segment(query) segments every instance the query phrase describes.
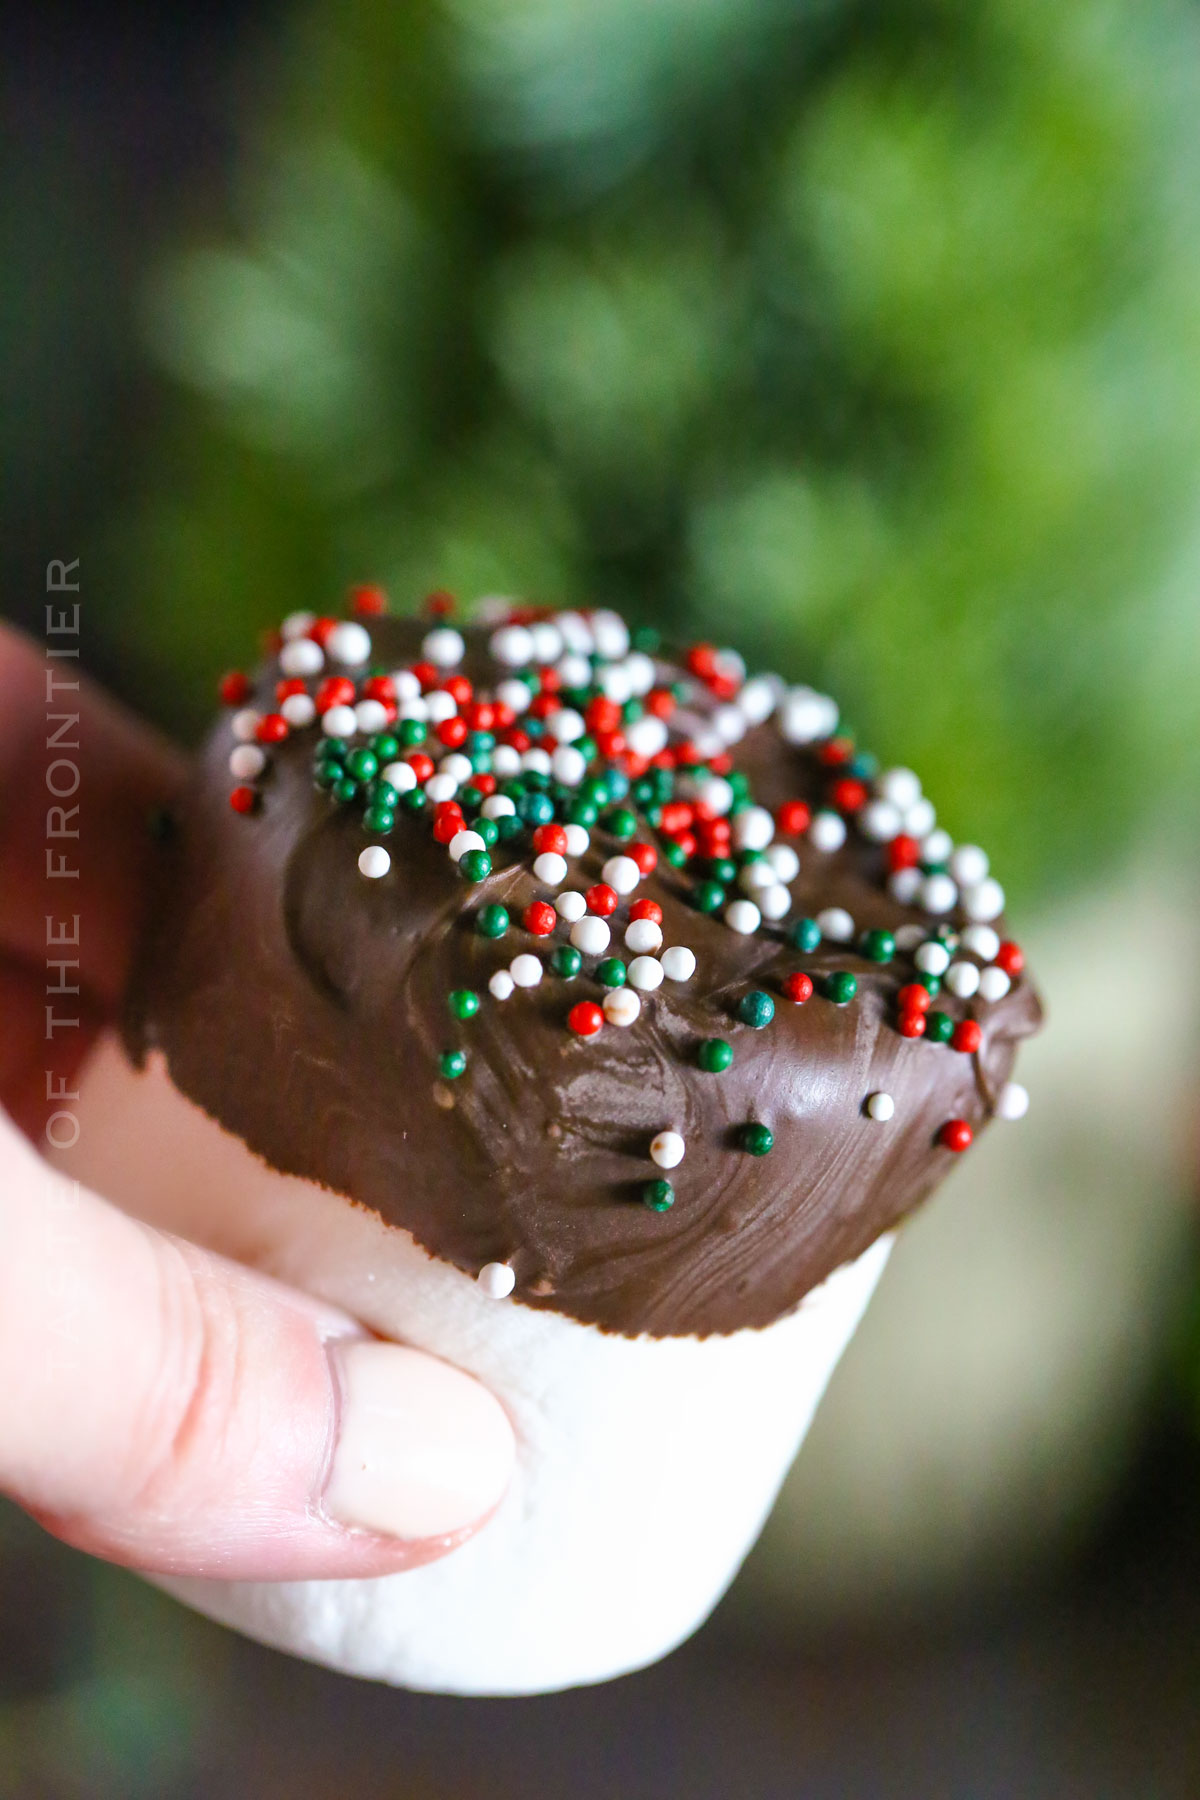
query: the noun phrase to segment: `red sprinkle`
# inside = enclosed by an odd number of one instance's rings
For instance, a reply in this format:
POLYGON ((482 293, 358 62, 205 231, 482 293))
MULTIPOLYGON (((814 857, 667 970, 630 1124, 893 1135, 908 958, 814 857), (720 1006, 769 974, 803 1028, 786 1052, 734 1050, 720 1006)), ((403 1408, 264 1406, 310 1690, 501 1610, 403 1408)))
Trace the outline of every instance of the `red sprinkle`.
POLYGON ((328 677, 321 682, 315 697, 315 703, 318 713, 323 714, 338 705, 353 705, 356 698, 355 684, 347 676, 328 677))
POLYGON ((350 597, 352 610, 361 617, 384 615, 388 610, 388 600, 384 588, 377 586, 363 585, 352 588, 350 597))
POLYGON ((364 698, 375 700, 386 705, 396 705, 396 693, 393 680, 387 676, 372 676, 364 682, 362 690, 364 698))
POLYGON ((927 988, 919 983, 910 983, 901 988, 897 997, 898 1006, 902 1012, 915 1012, 924 1013, 928 1011, 932 1003, 932 997, 927 988))
POLYGON ((277 683, 275 691, 277 702, 281 702, 289 697, 306 692, 305 682, 299 678, 283 679, 277 683))
POLYGON ((803 972, 796 972, 787 976, 782 985, 782 990, 786 998, 797 1004, 803 1004, 812 996, 813 984, 811 978, 803 972))
POLYGON ((255 735, 260 743, 278 743, 286 739, 290 733, 287 721, 281 714, 273 713, 264 716, 257 725, 255 735))
POLYGON ((255 791, 250 785, 240 785, 232 790, 230 797, 230 804, 234 811, 243 814, 249 814, 254 810, 257 802, 257 796, 255 791))
POLYGON ((435 807, 433 833, 435 840, 440 843, 448 844, 457 833, 465 828, 465 820, 461 809, 456 802, 442 802, 435 807))
POLYGON ((694 815, 692 807, 684 802, 672 801, 663 805, 660 818, 660 827, 663 832, 670 836, 686 829, 692 824, 694 815))
POLYGON ((658 852, 652 845, 640 842, 628 847, 626 854, 634 861, 643 877, 647 876, 655 869, 658 859, 658 852))
POLYGON ((591 1001, 580 1001, 573 1006, 567 1016, 567 1024, 570 1030, 581 1037, 592 1037, 600 1031, 604 1022, 604 1016, 600 1006, 591 1001))
POLYGON ((230 671, 221 677, 218 687, 219 698, 223 704, 232 707, 241 706, 249 697, 252 691, 252 685, 248 676, 243 671, 230 671))
POLYGON ((1012 941, 1005 941, 1000 944, 994 961, 1009 977, 1016 977, 1023 971, 1025 964, 1024 953, 1018 944, 1012 941))
POLYGON ((647 920, 660 925, 663 917, 662 907, 656 902, 649 899, 637 899, 630 907, 630 920, 647 920))
POLYGON ((421 684, 423 691, 430 691, 442 687, 441 672, 435 664, 427 661, 422 661, 413 665, 412 672, 421 684))
POLYGON ((807 829, 811 821, 811 809, 803 800, 793 799, 782 804, 777 810, 775 816, 777 829, 782 834, 788 836, 800 835, 807 829))
POLYGON ((455 595, 446 590, 435 590, 428 595, 425 602, 425 611, 432 617, 447 617, 455 611, 456 605, 455 595))
POLYGON ((676 702, 673 694, 667 689, 659 687, 651 689, 645 698, 644 704, 647 712, 662 719, 668 718, 675 711, 676 702))
POLYGON ((419 751, 413 751, 403 759, 413 769, 418 785, 423 785, 433 774, 435 765, 432 760, 426 753, 419 751))
POLYGON ((550 852, 565 856, 567 849, 567 835, 565 827, 552 823, 539 826, 534 830, 532 841, 534 849, 539 853, 550 852))
POLYGON ((825 766, 834 767, 842 765, 851 759, 854 749, 853 740, 845 737, 832 738, 823 744, 819 752, 819 759, 825 766))
POLYGON ((469 707, 466 715, 471 729, 475 731, 491 732, 496 722, 496 709, 492 704, 484 702, 476 702, 469 707))
POLYGON ((468 734, 467 721, 459 715, 454 715, 439 722, 435 728, 435 734, 441 743, 451 750, 460 748, 465 741, 468 734))
POLYGON ((597 696, 588 703, 584 716, 589 729, 595 733, 610 733, 616 731, 622 720, 621 708, 613 701, 603 696, 597 696))
POLYGON ((952 1047, 961 1052, 972 1054, 978 1050, 982 1037, 981 1027, 975 1020, 965 1019, 956 1026, 951 1039, 952 1047))
POLYGON ((953 1119, 946 1122, 941 1129, 939 1136, 942 1146, 959 1154, 969 1148, 973 1140, 973 1132, 968 1122, 962 1119, 953 1119))
POLYGON ((686 665, 691 673, 707 681, 716 673, 717 666, 716 661, 717 654, 716 647, 710 643, 702 642, 691 647, 686 654, 686 665))
POLYGON ((844 778, 835 782, 831 788, 830 797, 833 806, 838 810, 845 813, 857 812, 865 805, 868 798, 868 790, 865 783, 853 778, 844 778))
POLYGON ((469 679, 459 672, 450 676, 441 684, 445 691, 450 693, 460 708, 467 706, 472 700, 474 691, 473 686, 469 679))
POLYGON ((484 797, 493 795, 496 791, 497 781, 495 776, 489 772, 473 774, 472 783, 484 797))
POLYGON ((905 869, 917 867, 920 861, 920 845, 917 839, 907 834, 898 834, 887 846, 888 863, 890 871, 895 873, 905 869))
POLYGON ((324 649, 338 622, 335 618, 325 616, 316 619, 306 635, 324 649))
POLYGON ((593 913, 603 917, 611 916, 618 904, 618 895, 612 887, 602 882, 587 889, 585 897, 588 908, 593 913))
POLYGON ((615 760, 625 753, 627 746, 625 735, 619 729, 610 731, 598 731, 596 735, 597 746, 600 756, 607 760, 615 760))
POLYGON ((524 928, 536 936, 549 936, 554 930, 557 920, 556 908, 547 901, 537 900, 530 903, 525 909, 523 915, 524 928))
POLYGON ((914 1010, 909 1010, 901 1013, 898 1023, 899 1033, 907 1038, 917 1038, 926 1034, 927 1020, 924 1013, 914 1010))

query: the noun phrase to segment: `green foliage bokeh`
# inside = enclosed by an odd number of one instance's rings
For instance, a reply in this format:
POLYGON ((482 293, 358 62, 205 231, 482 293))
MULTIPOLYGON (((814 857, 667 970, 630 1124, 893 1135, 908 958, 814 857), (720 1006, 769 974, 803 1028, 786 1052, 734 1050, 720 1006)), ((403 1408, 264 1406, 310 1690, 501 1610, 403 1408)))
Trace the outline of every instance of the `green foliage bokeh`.
POLYGON ((906 0, 422 0, 320 0, 296 13, 260 70, 229 222, 172 254, 147 299, 148 340, 176 385, 139 510, 116 533, 132 604, 121 649, 172 695, 169 717, 200 722, 215 664, 248 654, 254 629, 301 605, 327 611, 351 580, 382 580, 405 605, 433 586, 619 606, 692 632, 732 638, 757 661, 830 687, 870 746, 920 769, 951 831, 987 843, 1010 890, 1043 891, 1087 872, 1162 817, 1196 819, 1200 453, 1200 66, 1193 18, 1170 0, 906 0))

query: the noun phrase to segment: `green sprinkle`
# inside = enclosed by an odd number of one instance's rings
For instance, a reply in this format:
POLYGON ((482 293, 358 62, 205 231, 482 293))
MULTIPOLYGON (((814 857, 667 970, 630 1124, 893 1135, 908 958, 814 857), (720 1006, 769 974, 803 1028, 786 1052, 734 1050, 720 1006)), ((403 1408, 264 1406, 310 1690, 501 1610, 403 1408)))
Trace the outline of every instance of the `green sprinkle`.
POLYGON ((510 918, 507 910, 502 904, 490 903, 481 908, 476 915, 475 926, 477 933, 485 938, 496 939, 504 936, 509 928, 510 918))
POLYGON ((719 1073, 727 1071, 733 1061, 733 1050, 728 1041, 718 1038, 711 1038, 701 1042, 698 1052, 699 1067, 706 1072, 719 1073))
POLYGON ((497 828, 499 842, 505 842, 511 841, 522 836, 525 828, 523 820, 515 814, 504 815, 495 821, 497 828))
POLYGON ((409 718, 400 722, 398 728, 398 734, 401 744, 408 748, 414 748, 420 745, 425 739, 428 730, 424 722, 409 718))
POLYGON ((857 979, 848 971, 840 970, 833 972, 826 977, 824 984, 824 991, 827 998, 839 1005, 848 1004, 857 994, 857 979))
POLYGON ((666 861, 675 868, 683 868, 688 860, 688 855, 682 845, 673 840, 664 847, 663 855, 666 861))
POLYGON ((364 815, 363 822, 364 828, 367 832, 383 835, 389 834, 394 828, 394 810, 382 804, 376 804, 368 808, 364 815))
POLYGON ((813 918, 802 918, 791 929, 791 939, 794 946, 805 954, 815 952, 821 945, 822 931, 813 918))
POLYGON ((750 1154, 756 1156, 764 1156, 771 1152, 774 1146, 774 1136, 768 1127, 760 1123, 753 1122, 742 1126, 739 1136, 742 1148, 750 1154))
POLYGON ((489 818, 481 818, 473 822, 473 827, 483 839, 485 844, 489 849, 497 843, 499 836, 497 821, 489 818))
POLYGON ((868 959, 881 964, 889 962, 895 954, 896 948, 894 933, 881 929, 867 931, 862 940, 861 947, 862 954, 868 959))
POLYGON ((467 1064, 467 1059, 465 1053, 459 1050, 450 1050, 442 1053, 439 1060, 439 1066, 442 1076, 448 1080, 458 1079, 465 1071, 467 1064))
POLYGON ((611 957, 605 959, 597 966, 596 977, 600 984, 609 988, 618 988, 624 986, 627 978, 626 966, 620 958, 611 957))
POLYGON ((341 738, 331 737, 324 740, 317 754, 320 758, 326 759, 340 763, 344 762, 348 751, 348 746, 345 740, 341 738))
POLYGON ((954 1021, 948 1014, 935 1010, 926 1014, 926 1039, 936 1043, 948 1043, 953 1035, 954 1021))
POLYGON ((661 635, 657 629, 647 626, 639 626, 632 632, 632 642, 633 648, 644 653, 652 655, 657 653, 661 645, 661 635))
POLYGON ((401 748, 399 740, 389 733, 374 735, 370 741, 370 749, 377 757, 381 765, 391 761, 397 757, 401 748))
POLYGON ((471 882, 483 881, 492 871, 492 859, 486 850, 470 849, 459 858, 458 867, 463 878, 471 882))
POLYGON ((479 788, 472 785, 467 785, 460 789, 457 797, 460 804, 466 809, 477 809, 482 803, 484 796, 479 788))
POLYGON ((775 1015, 775 1003, 771 996, 762 990, 749 990, 739 1002, 738 1015, 742 1022, 756 1029, 762 1029, 771 1023, 775 1015))
POLYGON ((713 881, 726 887, 735 880, 737 873, 737 865, 731 858, 713 858, 709 864, 709 873, 713 881))
POLYGON ((701 913, 715 913, 724 906, 726 899, 726 889, 714 881, 706 881, 698 884, 693 893, 693 903, 701 913))
POLYGON ((331 791, 335 799, 344 804, 351 802, 355 799, 359 791, 358 783, 348 777, 343 777, 336 782, 331 791))
POLYGON ((341 764, 331 759, 318 759, 314 767, 314 779, 318 788, 333 789, 342 777, 341 764))
POLYGON ((570 945, 561 945, 556 948, 551 957, 551 966, 555 973, 564 978, 571 979, 578 975, 582 966, 582 956, 579 950, 570 945))
POLYGON ((414 812, 418 812, 424 809, 428 804, 428 798, 422 787, 415 787, 405 792, 401 797, 401 804, 407 809, 414 812))
POLYGON ((942 984, 940 977, 922 971, 916 978, 917 982, 926 988, 931 997, 935 997, 940 993, 942 984))
POLYGON ((524 793, 516 803, 518 817, 526 823, 532 825, 548 824, 553 820, 555 807, 549 796, 543 793, 533 791, 524 793))
POLYGON ((599 815, 596 805, 585 799, 575 799, 568 808, 567 817, 568 822, 580 825, 586 828, 592 828, 596 823, 599 815))
POLYGON ((648 1209, 657 1212, 665 1212, 674 1204, 675 1194, 673 1186, 669 1181, 660 1178, 649 1181, 642 1187, 642 1202, 648 1209))
POLYGON ((377 757, 369 749, 361 748, 352 752, 346 759, 346 769, 357 780, 365 782, 370 780, 378 774, 379 765, 377 757))
POLYGON ((607 814, 603 822, 604 827, 616 840, 624 842, 629 840, 636 834, 637 826, 636 814, 625 808, 618 808, 607 814))
POLYGON ((448 997, 448 1004, 455 1017, 464 1021, 473 1017, 479 1010, 481 1003, 479 993, 469 989, 452 990, 448 997))

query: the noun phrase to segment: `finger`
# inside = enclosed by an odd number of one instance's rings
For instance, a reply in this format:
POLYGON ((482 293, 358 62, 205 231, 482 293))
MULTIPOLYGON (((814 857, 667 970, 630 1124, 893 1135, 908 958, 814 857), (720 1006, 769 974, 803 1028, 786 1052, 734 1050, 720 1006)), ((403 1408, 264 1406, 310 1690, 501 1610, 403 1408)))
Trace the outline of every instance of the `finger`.
POLYGON ((81 678, 76 663, 50 661, 30 641, 0 625, 0 948, 17 958, 44 965, 48 953, 79 960, 81 984, 105 1007, 112 1008, 122 992, 143 906, 152 847, 147 827, 147 815, 178 788, 182 766, 179 756, 156 735, 81 678), (47 914, 67 923, 78 913, 84 918, 78 948, 47 950, 47 914), (47 853, 66 860, 50 866, 78 868, 79 875, 47 874, 47 853))
POLYGON ((374 1576, 428 1561, 469 1536, 501 1499, 513 1462, 512 1430, 500 1405, 475 1381, 429 1355, 366 1337, 347 1317, 264 1278, 136 1223, 43 1164, 11 1124, 0 1121, 0 1487, 62 1539, 110 1560, 154 1572, 240 1579, 374 1576))

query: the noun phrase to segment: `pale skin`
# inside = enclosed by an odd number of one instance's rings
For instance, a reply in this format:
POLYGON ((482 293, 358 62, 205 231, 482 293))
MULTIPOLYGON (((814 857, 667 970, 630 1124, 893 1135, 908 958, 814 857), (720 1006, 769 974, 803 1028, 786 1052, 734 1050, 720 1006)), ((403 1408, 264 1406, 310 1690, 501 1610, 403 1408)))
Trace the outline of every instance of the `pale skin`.
POLYGON ((89 1046, 116 1014, 141 921, 150 810, 170 797, 183 772, 176 752, 86 683, 68 702, 80 709, 80 839, 65 842, 78 879, 46 877, 46 664, 39 647, 0 627, 0 1475, 0 1487, 55 1535, 99 1557, 150 1571, 241 1579, 375 1576, 415 1566, 451 1550, 483 1522, 502 1496, 512 1455, 511 1436, 495 1402, 477 1384, 414 1350, 383 1359, 398 1420, 433 1411, 467 1451, 479 1446, 467 1523, 460 1494, 441 1534, 396 1538, 340 1525, 322 1504, 343 1415, 340 1359, 367 1334, 346 1315, 182 1240, 152 1230, 49 1167, 39 1153, 48 1114, 72 1094, 89 1046), (56 1017, 80 1021, 47 1035, 47 982, 79 985, 81 992, 53 999, 56 1017), (78 948, 47 948, 47 932, 62 933, 79 914, 78 948), (47 973, 47 958, 79 959, 79 970, 47 973))

